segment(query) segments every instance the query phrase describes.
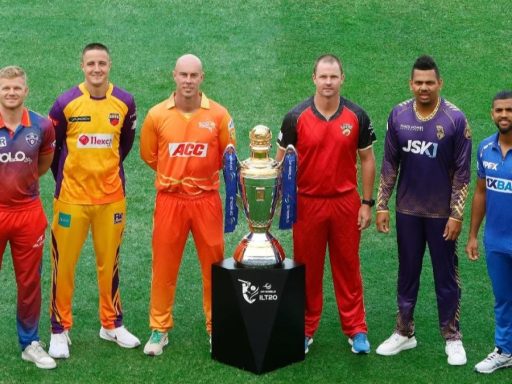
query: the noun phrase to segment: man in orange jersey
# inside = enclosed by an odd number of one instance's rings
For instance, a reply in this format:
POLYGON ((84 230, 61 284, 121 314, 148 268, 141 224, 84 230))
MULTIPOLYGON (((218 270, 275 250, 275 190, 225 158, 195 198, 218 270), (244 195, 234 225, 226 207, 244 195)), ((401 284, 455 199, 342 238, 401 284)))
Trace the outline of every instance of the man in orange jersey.
POLYGON ((170 97, 152 108, 144 121, 140 138, 140 151, 142 159, 156 172, 155 186, 157 191, 154 215, 152 273, 150 312, 150 326, 152 333, 144 349, 145 354, 153 356, 160 355, 168 342, 167 332, 173 327, 172 311, 179 268, 188 235, 192 231, 201 267, 203 284, 203 307, 206 318, 206 330, 211 335, 211 264, 222 260, 224 249, 222 207, 219 192, 219 171, 222 165, 222 156, 227 144, 235 144, 235 129, 231 117, 225 108, 208 98, 199 90, 204 77, 201 60, 192 54, 185 54, 177 60, 173 73, 176 89, 170 97))
POLYGON ((72 302, 75 267, 90 227, 96 258, 99 293, 99 310, 101 325, 99 336, 103 339, 114 342, 125 348, 135 348, 141 342, 124 327, 119 288, 119 254, 125 223, 126 210, 123 162, 133 144, 136 122, 136 109, 133 96, 109 82, 111 63, 110 55, 107 47, 99 43, 92 43, 83 48, 81 65, 86 81, 65 92, 57 98, 49 114, 55 128, 56 148, 52 169, 56 182, 52 236, 51 337, 49 353, 53 358, 69 358, 70 337, 68 333, 72 326, 72 302))

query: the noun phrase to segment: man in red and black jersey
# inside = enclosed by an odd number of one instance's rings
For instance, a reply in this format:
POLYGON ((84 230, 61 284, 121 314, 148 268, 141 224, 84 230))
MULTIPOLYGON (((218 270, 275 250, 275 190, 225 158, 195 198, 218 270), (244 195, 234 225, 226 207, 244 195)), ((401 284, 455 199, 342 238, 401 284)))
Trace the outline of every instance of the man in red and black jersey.
POLYGON ((371 221, 371 208, 374 204, 372 197, 375 174, 375 160, 372 145, 376 139, 370 119, 363 109, 340 95, 340 89, 344 81, 343 69, 340 61, 335 55, 321 55, 316 61, 312 77, 316 88, 315 95, 293 108, 284 118, 278 140, 277 160, 282 159, 286 147, 292 143, 298 152, 298 164, 297 185, 298 189, 297 220, 293 228, 294 260, 306 265, 305 353, 307 353, 320 320, 323 302, 322 285, 326 247, 328 246, 335 292, 343 333, 348 337, 354 353, 369 353, 370 345, 368 341, 359 255, 360 232, 369 226, 371 221), (360 161, 362 188, 362 201, 357 190, 357 156, 360 161))

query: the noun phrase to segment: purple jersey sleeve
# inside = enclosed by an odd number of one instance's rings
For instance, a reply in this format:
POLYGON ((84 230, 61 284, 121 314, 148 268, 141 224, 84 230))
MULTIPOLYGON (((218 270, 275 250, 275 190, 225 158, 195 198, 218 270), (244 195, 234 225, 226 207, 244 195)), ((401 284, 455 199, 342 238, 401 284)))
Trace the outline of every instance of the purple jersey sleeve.
POLYGON ((123 125, 121 129, 120 138, 120 147, 119 149, 120 153, 121 161, 123 161, 129 153, 133 145, 135 134, 137 114, 136 113, 136 105, 133 96, 129 93, 121 89, 122 88, 115 87, 113 91, 112 95, 118 98, 124 102, 127 106, 128 110, 124 119, 123 125))
POLYGON ((377 198, 377 203, 376 207, 377 211, 389 211, 388 204, 395 185, 398 174, 400 159, 400 153, 398 149, 398 143, 396 135, 393 128, 394 127, 392 113, 388 119, 387 128, 384 146, 384 154, 381 169, 380 181, 379 184, 377 198))

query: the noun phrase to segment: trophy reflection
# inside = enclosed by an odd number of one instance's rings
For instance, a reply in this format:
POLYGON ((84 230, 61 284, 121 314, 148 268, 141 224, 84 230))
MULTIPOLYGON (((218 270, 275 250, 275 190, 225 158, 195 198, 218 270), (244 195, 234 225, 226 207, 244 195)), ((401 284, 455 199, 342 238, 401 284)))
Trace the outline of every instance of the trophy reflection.
MULTIPOLYGON (((240 162, 236 161, 236 172, 237 185, 250 232, 243 238, 235 249, 233 257, 239 266, 252 267, 272 267, 281 266, 285 258, 285 253, 278 240, 271 235, 269 231, 279 199, 284 196, 282 204, 280 224, 280 229, 289 229, 295 220, 296 185, 295 181, 296 167, 296 152, 293 146, 289 146, 286 150, 283 161, 279 162, 269 157, 272 135, 269 127, 258 125, 250 131, 250 158, 240 162)), ((226 151, 235 156, 234 147, 228 147, 226 151)), ((230 209, 227 197, 226 210, 230 209)), ((226 172, 226 156, 225 158, 225 174, 226 172)), ((226 189, 229 189, 226 181, 226 189)))

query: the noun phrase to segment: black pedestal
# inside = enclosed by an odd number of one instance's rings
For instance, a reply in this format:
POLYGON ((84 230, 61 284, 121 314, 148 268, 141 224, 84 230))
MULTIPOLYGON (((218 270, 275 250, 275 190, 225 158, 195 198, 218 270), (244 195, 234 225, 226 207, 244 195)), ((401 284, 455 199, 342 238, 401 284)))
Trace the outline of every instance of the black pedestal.
POLYGON ((287 259, 281 268, 236 268, 234 259, 227 259, 212 266, 212 358, 220 362, 257 373, 267 372, 304 359, 304 295, 305 267, 287 259))

